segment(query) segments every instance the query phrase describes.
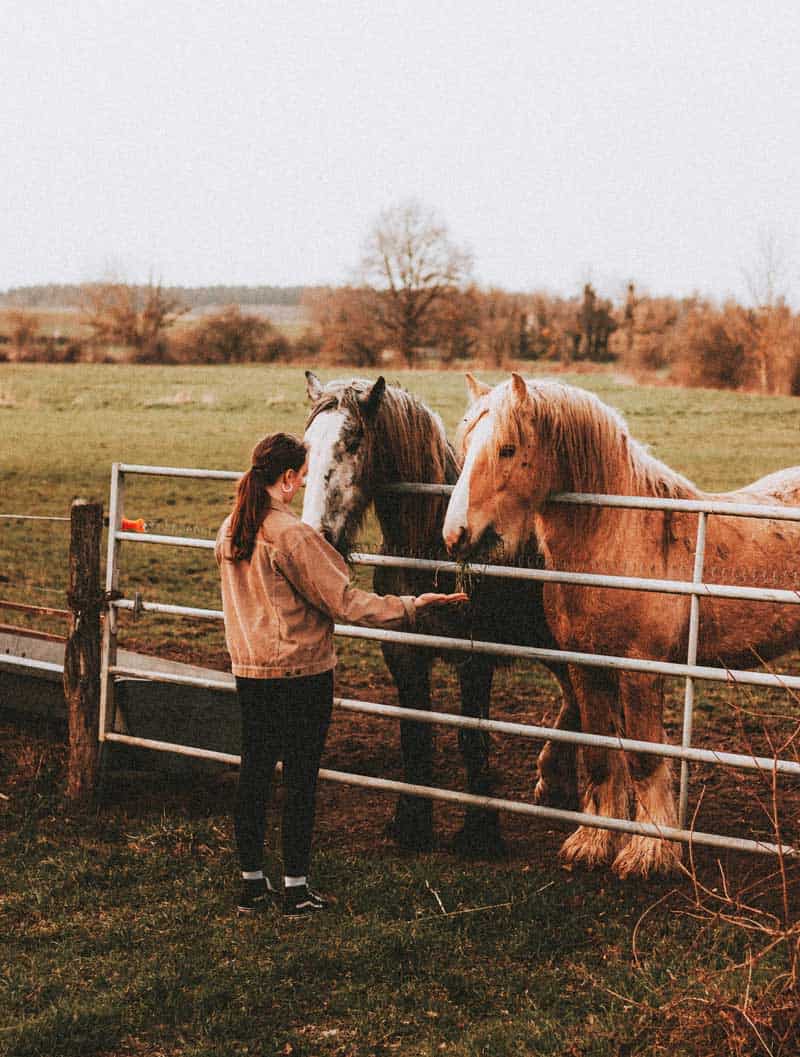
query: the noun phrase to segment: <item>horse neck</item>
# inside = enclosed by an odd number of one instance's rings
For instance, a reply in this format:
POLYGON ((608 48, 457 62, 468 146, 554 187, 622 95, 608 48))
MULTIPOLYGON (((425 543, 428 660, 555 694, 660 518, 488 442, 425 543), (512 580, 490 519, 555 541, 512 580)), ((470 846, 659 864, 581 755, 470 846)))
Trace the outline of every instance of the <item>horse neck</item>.
MULTIPOLYGON (((667 499, 695 499, 703 495, 693 483, 648 453, 644 447, 624 431, 613 429, 606 434, 586 438, 581 458, 561 460, 553 493, 562 492, 640 496, 667 499)), ((584 554, 586 541, 591 540, 591 548, 609 555, 630 548, 630 533, 636 531, 634 524, 658 524, 657 532, 662 550, 669 545, 671 514, 629 510, 624 513, 618 508, 582 506, 558 503, 545 503, 535 518, 535 532, 542 549, 552 564, 565 568, 570 561, 574 564, 576 554, 584 554), (624 516, 627 531, 620 531, 624 516)))
POLYGON ((423 494, 398 495, 382 491, 385 485, 405 483, 452 484, 457 480, 459 468, 453 450, 431 418, 427 418, 421 409, 416 408, 421 429, 400 436, 377 429, 373 439, 372 499, 386 549, 394 553, 424 556, 442 552, 441 530, 448 498, 423 494))

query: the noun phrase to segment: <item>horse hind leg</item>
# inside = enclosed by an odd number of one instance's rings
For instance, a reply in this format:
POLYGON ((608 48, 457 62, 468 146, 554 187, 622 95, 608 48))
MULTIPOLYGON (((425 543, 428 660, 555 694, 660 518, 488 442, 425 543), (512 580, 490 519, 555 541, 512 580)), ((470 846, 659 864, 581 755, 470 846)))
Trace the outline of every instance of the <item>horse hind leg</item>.
MULTIPOLYGON (((677 824, 677 812, 674 798, 672 768, 669 760, 648 754, 628 754, 636 804, 635 821, 674 828, 677 824)), ((662 722, 663 700, 663 678, 625 672, 620 679, 620 692, 627 736, 637 740, 664 742, 665 736, 662 722)), ((683 852, 679 843, 636 834, 617 856, 613 864, 614 871, 622 878, 670 873, 678 867, 683 852)))
MULTIPOLYGON (((632 796, 631 780, 623 752, 592 746, 583 746, 583 756, 588 778, 582 805, 583 812, 590 815, 629 819, 632 796)), ((582 730, 602 734, 612 733, 616 727, 617 681, 615 674, 598 669, 582 669, 570 666, 570 674, 580 710, 582 730)), ((599 827, 582 825, 562 844, 561 857, 566 864, 578 863, 591 868, 611 861, 627 838, 624 834, 599 827)))
MULTIPOLYGON (((567 742, 548 740, 543 747, 537 759, 538 777, 534 790, 534 803, 568 810, 578 810, 579 803, 577 775, 577 745, 567 742)), ((562 706, 555 722, 555 728, 559 730, 580 730, 580 711, 566 666, 558 665, 551 670, 558 680, 562 691, 562 706)))
MULTIPOLYGON (((460 854, 473 858, 498 858, 506 855, 506 847, 501 834, 498 810, 469 806, 466 810, 462 826, 453 839, 453 847, 460 854)), ((479 718, 488 718, 494 665, 490 659, 475 656, 458 668, 461 691, 462 715, 479 718)), ((460 727, 457 741, 466 765, 468 792, 474 795, 489 796, 494 789, 489 762, 490 738, 486 731, 460 727)))

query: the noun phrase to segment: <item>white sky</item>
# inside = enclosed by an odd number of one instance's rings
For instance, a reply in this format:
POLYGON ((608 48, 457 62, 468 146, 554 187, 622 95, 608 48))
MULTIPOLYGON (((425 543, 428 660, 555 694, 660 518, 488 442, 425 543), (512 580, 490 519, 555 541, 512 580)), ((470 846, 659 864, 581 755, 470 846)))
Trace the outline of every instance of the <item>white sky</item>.
POLYGON ((477 3, 464 0, 311 2, 168 0, 158 2, 1 0, 0 7, 0 288, 42 282, 83 281, 107 276, 179 284, 341 282, 357 263, 364 236, 380 210, 412 195, 442 214, 455 240, 470 245, 478 280, 516 289, 544 288, 572 294, 589 277, 603 294, 617 295, 629 276, 654 293, 746 294, 741 270, 756 265, 758 239, 767 231, 779 240, 791 300, 800 301, 800 5, 794 0, 705 2, 701 0, 477 3))

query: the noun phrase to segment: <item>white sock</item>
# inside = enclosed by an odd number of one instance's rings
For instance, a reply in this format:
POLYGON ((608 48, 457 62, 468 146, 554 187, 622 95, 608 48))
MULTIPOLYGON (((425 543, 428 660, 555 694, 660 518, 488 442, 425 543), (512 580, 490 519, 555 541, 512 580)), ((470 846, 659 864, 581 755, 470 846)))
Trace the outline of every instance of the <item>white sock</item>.
POLYGON ((305 885, 307 881, 306 875, 294 877, 292 876, 284 876, 284 884, 286 888, 297 887, 305 885))
POLYGON ((265 877, 262 869, 257 871, 242 871, 242 878, 246 881, 251 881, 264 880, 268 891, 272 892, 274 890, 269 878, 265 877))

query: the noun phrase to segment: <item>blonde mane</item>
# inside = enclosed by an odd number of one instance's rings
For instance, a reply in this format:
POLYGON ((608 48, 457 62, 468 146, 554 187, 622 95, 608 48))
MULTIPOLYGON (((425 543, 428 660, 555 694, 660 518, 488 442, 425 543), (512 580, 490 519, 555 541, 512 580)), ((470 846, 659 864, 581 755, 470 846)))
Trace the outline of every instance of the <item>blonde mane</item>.
POLYGON ((621 414, 587 391, 561 383, 548 381, 527 381, 527 399, 522 402, 515 400, 511 382, 494 389, 489 404, 495 412, 494 429, 489 455, 495 471, 502 445, 511 443, 523 449, 534 440, 537 450, 534 472, 547 475, 552 483, 551 492, 560 491, 651 496, 663 498, 696 498, 699 492, 693 483, 648 453, 645 447, 632 437, 621 414))

